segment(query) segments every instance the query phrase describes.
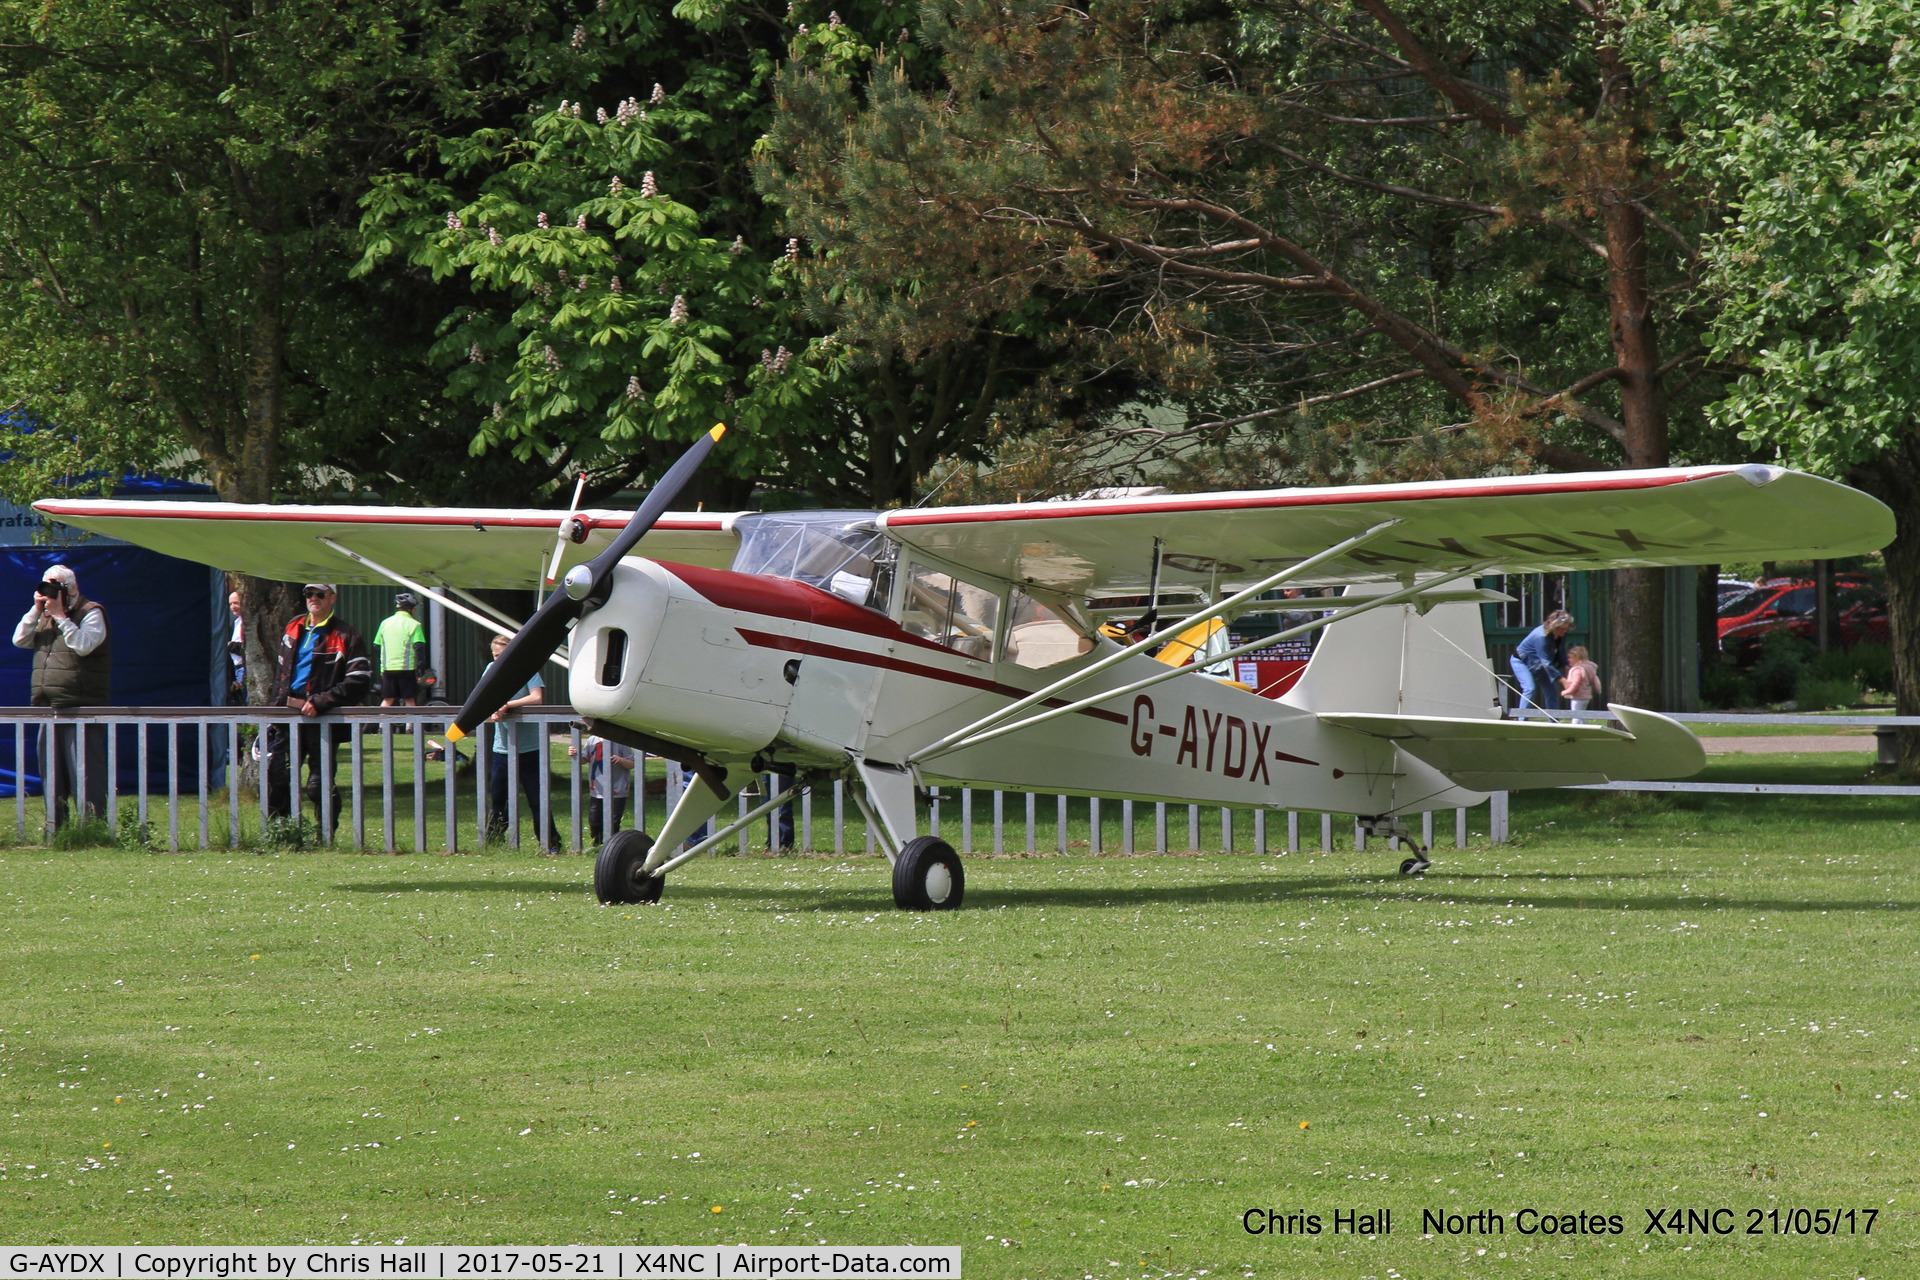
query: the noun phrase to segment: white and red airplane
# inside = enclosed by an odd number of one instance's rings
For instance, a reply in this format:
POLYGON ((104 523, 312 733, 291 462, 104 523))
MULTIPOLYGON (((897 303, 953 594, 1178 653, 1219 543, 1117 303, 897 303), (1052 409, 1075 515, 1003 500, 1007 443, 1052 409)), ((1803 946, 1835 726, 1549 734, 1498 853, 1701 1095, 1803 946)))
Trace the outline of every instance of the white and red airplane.
MULTIPOLYGON (((1371 830, 1406 838, 1405 815, 1476 803, 1492 790, 1689 776, 1705 761, 1697 738, 1658 713, 1616 706, 1617 726, 1502 720, 1480 626, 1476 575, 1861 555, 1892 540, 1893 514, 1871 496, 1814 476, 1758 465, 903 510, 708 514, 665 511, 722 433, 717 427, 671 469, 636 512, 374 508, 47 499, 35 507, 50 518, 220 568, 278 579, 404 584, 500 630, 457 599, 466 589, 560 583, 473 692, 448 736, 468 734, 565 645, 571 700, 595 733, 686 763, 706 784, 687 787, 659 833, 620 832, 600 849, 593 876, 602 902, 657 901, 665 874, 790 797, 776 795, 691 849, 682 843, 763 770, 792 774, 802 786, 845 779, 892 864, 895 901, 905 909, 955 909, 963 900, 964 870, 949 844, 916 832, 915 788, 939 784, 1364 815, 1371 830), (1198 665, 1169 666, 1153 654, 1188 627, 1277 607, 1258 598, 1280 586, 1343 587, 1309 623, 1243 648, 1326 627, 1299 682, 1276 700, 1204 674, 1240 651, 1214 645, 1198 665), (1101 601, 1146 599, 1150 634, 1132 644, 1101 630, 1101 601)), ((1423 852, 1401 866, 1413 874, 1429 865, 1423 852)))

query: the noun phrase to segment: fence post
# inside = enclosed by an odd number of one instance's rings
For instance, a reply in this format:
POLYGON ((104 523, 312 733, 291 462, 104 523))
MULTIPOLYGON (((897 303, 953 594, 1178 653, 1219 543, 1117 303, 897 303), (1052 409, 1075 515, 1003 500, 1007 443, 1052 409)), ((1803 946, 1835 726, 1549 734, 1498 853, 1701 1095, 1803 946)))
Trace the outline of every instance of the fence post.
POLYGON ((973 821, 972 810, 972 789, 964 786, 961 790, 961 815, 960 819, 961 835, 961 852, 969 856, 972 851, 973 821))
POLYGON ((422 854, 427 850, 426 812, 426 768, 425 723, 416 712, 411 713, 412 759, 414 799, 414 852, 422 854))
POLYGON ((1134 852, 1134 803, 1131 799, 1122 800, 1122 824, 1123 828, 1122 845, 1122 851, 1127 856, 1132 856, 1134 852))
POLYGON ((381 763, 382 777, 381 781, 383 842, 384 853, 392 854, 397 851, 395 825, 394 740, 392 720, 383 718, 380 724, 381 763))
MULTIPOLYGON (((45 815, 44 836, 46 842, 50 844, 57 827, 56 798, 58 791, 59 720, 50 714, 38 738, 41 744, 40 758, 45 815)), ((143 769, 143 789, 145 756, 143 739, 143 750, 141 758, 143 769)), ((145 821, 144 791, 141 818, 145 821)))
POLYGON ((1332 821, 1331 814, 1321 814, 1321 853, 1329 853, 1332 849, 1332 821))
POLYGON ((1057 798, 1057 834, 1058 852, 1063 855, 1068 851, 1068 834, 1069 830, 1068 815, 1068 797, 1064 794, 1059 794, 1057 798))
POLYGON ((1299 813, 1295 811, 1287 811, 1287 853, 1294 853, 1299 851, 1299 813))
POLYGON ((1198 852, 1200 847, 1200 829, 1199 806, 1189 804, 1188 809, 1188 836, 1187 851, 1192 852, 1198 852))
POLYGON ((1365 832, 1357 816, 1354 821, 1354 848, 1356 852, 1365 852, 1365 832))
MULTIPOLYGON (((179 852, 179 722, 170 720, 166 726, 167 733, 169 780, 168 784, 169 802, 169 852, 179 852)), ((77 797, 76 815, 84 813, 84 796, 77 797)), ((77 732, 84 734, 84 725, 77 732)), ((83 738, 76 744, 83 746, 83 738)))
MULTIPOLYGON (((453 741, 449 739, 443 746, 443 794, 446 854, 452 855, 458 852, 457 776, 459 756, 453 741)), ((479 789, 476 784, 476 818, 479 829, 484 830, 484 803, 479 798, 479 789)), ((446 727, 443 722, 442 731, 444 737, 446 727)), ((476 783, 478 778, 478 767, 476 763, 476 783)))
POLYGON ((362 725, 349 721, 352 822, 352 847, 355 853, 363 852, 364 846, 363 769, 364 765, 362 725))
POLYGON ((209 847, 209 794, 210 750, 209 746, 210 722, 201 720, 196 722, 198 731, 198 756, 199 846, 204 852, 209 847))
MULTIPOLYGON (((227 743, 228 764, 227 784, 230 825, 228 848, 239 848, 241 832, 241 819, 239 799, 242 721, 234 720, 228 724, 227 743)), ((110 730, 109 799, 110 809, 117 810, 117 766, 114 760, 117 729, 110 730)), ((117 828, 117 812, 114 822, 117 828)))
POLYGON ((1464 849, 1467 845, 1467 810, 1463 807, 1455 807, 1455 849, 1464 849))
POLYGON ((1030 856, 1036 854, 1037 822, 1037 794, 1030 791, 1025 793, 1026 807, 1026 839, 1025 852, 1030 856))
POLYGON ((1221 852, 1230 853, 1233 848, 1233 829, 1232 811, 1228 808, 1223 806, 1220 810, 1221 834, 1221 852))
MULTIPOLYGON (((107 811, 106 816, 109 826, 116 831, 118 827, 118 795, 117 786, 118 746, 117 723, 109 721, 107 725, 107 811)), ((19 775, 24 769, 24 757, 16 752, 16 768, 17 806, 24 803, 23 781, 19 775)), ((229 794, 235 793, 238 779, 230 779, 229 794)), ((234 824, 237 831, 237 816, 234 824)))
POLYGON ((1266 809, 1256 809, 1254 813, 1254 853, 1258 856, 1264 855, 1267 847, 1266 829, 1267 813, 1266 809))
POLYGON ((1167 806, 1165 802, 1156 802, 1155 809, 1155 852, 1162 854, 1167 853, 1167 806))
POLYGON ((25 744, 26 738, 24 721, 15 721, 14 778, 14 792, 16 816, 16 840, 21 843, 25 842, 27 797, 25 780, 26 762, 25 744))
POLYGON ((1089 796, 1090 838, 1089 846, 1091 854, 1098 855, 1102 852, 1102 829, 1100 807, 1100 798, 1089 796))
POLYGON ((1004 853, 1004 792, 996 789, 993 793, 993 820, 994 852, 996 856, 1004 853))
POLYGON ((1506 844, 1509 838, 1509 792, 1503 790, 1491 793, 1489 800, 1491 837, 1494 844, 1506 844))
POLYGON ((1434 816, 1431 810, 1422 813, 1423 849, 1429 851, 1434 847, 1434 816))
POLYGON ((844 856, 845 852, 844 810, 845 786, 844 780, 836 780, 833 785, 833 828, 834 850, 836 856, 844 856))
MULTIPOLYGON (((269 749, 268 722, 263 719, 256 723, 256 741, 259 751, 256 772, 258 795, 258 818, 263 841, 266 831, 270 806, 269 797, 269 772, 271 765, 269 749)), ((136 728, 144 743, 144 726, 136 728)), ((144 750, 140 756, 140 764, 144 772, 144 750)), ((144 822, 144 803, 140 820, 144 822)))
POLYGON ((492 831, 491 798, 494 765, 491 750, 494 732, 485 720, 476 726, 474 737, 474 757, 476 777, 476 807, 478 838, 477 843, 483 847, 496 837, 492 831))

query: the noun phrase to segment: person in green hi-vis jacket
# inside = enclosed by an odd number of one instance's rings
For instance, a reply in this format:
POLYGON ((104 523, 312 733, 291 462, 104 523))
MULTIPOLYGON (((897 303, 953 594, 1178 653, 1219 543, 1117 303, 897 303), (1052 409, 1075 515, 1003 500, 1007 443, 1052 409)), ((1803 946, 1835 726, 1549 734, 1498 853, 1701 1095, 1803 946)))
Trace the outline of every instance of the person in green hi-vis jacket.
POLYGON ((396 612, 383 621, 377 630, 374 643, 379 656, 383 706, 392 706, 399 702, 409 706, 418 706, 419 677, 427 668, 427 643, 424 628, 415 615, 419 605, 414 593, 402 591, 395 596, 396 612))

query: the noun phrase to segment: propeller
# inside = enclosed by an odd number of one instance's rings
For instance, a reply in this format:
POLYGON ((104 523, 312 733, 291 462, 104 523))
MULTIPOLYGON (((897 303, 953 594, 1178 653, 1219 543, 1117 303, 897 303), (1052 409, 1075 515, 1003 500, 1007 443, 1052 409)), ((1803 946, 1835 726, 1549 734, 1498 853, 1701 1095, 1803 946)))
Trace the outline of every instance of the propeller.
POLYGON ((614 570, 668 508, 726 431, 720 423, 699 439, 650 491, 623 530, 608 547, 590 561, 567 572, 563 589, 552 594, 513 637, 473 690, 453 724, 446 729, 449 741, 459 741, 500 708, 532 677, 565 640, 567 625, 590 609, 604 604, 611 590, 614 570))

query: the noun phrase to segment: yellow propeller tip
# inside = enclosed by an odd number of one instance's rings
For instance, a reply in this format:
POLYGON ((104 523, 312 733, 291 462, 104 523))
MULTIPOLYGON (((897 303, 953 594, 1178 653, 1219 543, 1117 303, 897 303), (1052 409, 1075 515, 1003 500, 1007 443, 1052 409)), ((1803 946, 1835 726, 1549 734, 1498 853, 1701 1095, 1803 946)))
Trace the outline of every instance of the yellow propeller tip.
POLYGON ((718 424, 709 431, 710 438, 717 443, 726 432, 726 428, 725 424, 718 424))
POLYGON ((446 731, 446 737, 450 743, 459 741, 467 735, 455 725, 448 725, 446 731))

